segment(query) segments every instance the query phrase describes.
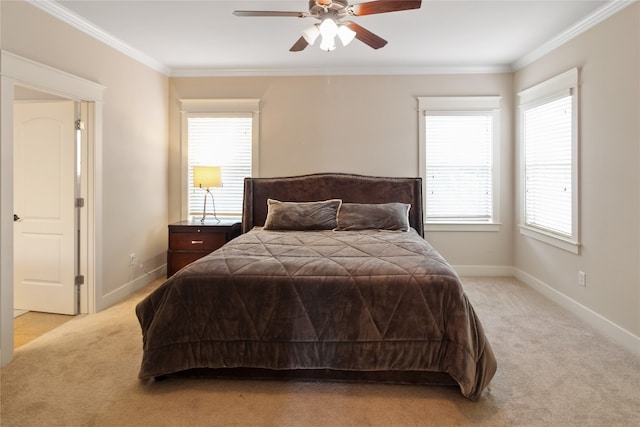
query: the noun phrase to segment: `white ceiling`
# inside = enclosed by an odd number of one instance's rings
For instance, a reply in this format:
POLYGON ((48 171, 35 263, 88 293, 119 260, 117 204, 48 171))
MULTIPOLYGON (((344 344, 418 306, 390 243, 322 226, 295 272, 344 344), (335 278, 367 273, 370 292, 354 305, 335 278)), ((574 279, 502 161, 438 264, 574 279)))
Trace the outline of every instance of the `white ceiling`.
MULTIPOLYGON (((387 40, 386 47, 375 50, 356 40, 346 47, 340 46, 333 52, 323 52, 315 45, 295 53, 288 51, 304 29, 317 21, 312 18, 272 17, 237 17, 231 14, 235 10, 308 11, 308 0, 197 0, 54 0, 44 1, 29 0, 35 5, 158 70, 172 76, 240 75, 372 74, 398 74, 448 72, 497 72, 517 69, 633 2, 633 0, 509 0, 493 1, 423 0, 421 9, 350 18, 355 22, 387 40)), ((352 0, 353 4, 367 1, 352 0)))

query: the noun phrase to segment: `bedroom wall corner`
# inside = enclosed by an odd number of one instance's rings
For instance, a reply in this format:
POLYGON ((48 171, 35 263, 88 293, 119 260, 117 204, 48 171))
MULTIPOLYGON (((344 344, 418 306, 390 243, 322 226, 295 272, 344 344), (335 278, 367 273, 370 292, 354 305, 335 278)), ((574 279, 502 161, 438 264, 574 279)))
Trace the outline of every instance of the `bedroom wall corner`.
POLYGON ((517 268, 513 268, 513 276, 522 282, 573 314, 588 324, 615 343, 623 347, 634 354, 640 357, 640 337, 625 329, 589 308, 564 294, 558 291, 553 287, 539 280, 527 273, 517 268))
MULTIPOLYGON (((512 245, 515 226, 514 220, 515 186, 514 149, 515 145, 514 132, 514 81, 512 73, 494 76, 497 87, 486 86, 484 95, 497 94, 501 97, 500 116, 499 183, 498 199, 499 209, 498 216, 499 231, 426 231, 425 236, 444 257, 464 275, 495 275, 499 276, 506 275, 514 264, 512 245)), ((470 77, 461 75, 460 79, 470 77)))
MULTIPOLYGON (((579 67, 580 116, 579 121, 579 189, 580 253, 576 255, 516 233, 514 237, 515 267, 520 274, 544 285, 571 303, 572 307, 580 307, 585 319, 591 319, 595 327, 599 323, 593 319, 601 317, 632 338, 630 342, 638 348, 640 332, 640 223, 640 129, 638 118, 640 114, 640 4, 636 2, 514 74, 516 93, 574 67, 579 67), (578 270, 587 273, 586 287, 581 287, 578 283, 578 270)), ((521 214, 518 207, 515 219, 521 214)))
POLYGON ((152 69, 104 44, 90 35, 59 20, 26 1, 2 2, 2 48, 20 56, 106 87, 102 108, 101 148, 95 155, 99 162, 101 191, 97 203, 101 223, 95 233, 98 237, 95 248, 97 272, 94 300, 96 312, 114 303, 114 295, 124 295, 123 288, 132 293, 141 281, 152 282, 156 270, 163 269, 167 243, 168 193, 168 76, 152 69), (145 268, 129 265, 129 256, 132 252, 145 268), (48 34, 47 44, 42 44, 42 37, 33 37, 32 34, 48 34))

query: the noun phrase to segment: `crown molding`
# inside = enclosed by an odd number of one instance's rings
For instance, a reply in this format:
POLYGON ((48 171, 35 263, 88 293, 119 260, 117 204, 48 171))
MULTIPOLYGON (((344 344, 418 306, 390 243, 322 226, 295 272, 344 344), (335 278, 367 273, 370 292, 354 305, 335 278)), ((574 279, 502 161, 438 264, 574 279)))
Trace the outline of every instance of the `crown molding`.
POLYGON ((514 62, 511 67, 513 72, 519 70, 530 64, 581 34, 627 7, 639 0, 612 0, 581 21, 576 24, 529 53, 523 56, 514 62))
POLYGON ((26 2, 94 38, 156 71, 168 76, 171 70, 166 66, 155 59, 145 54, 123 42, 114 36, 105 31, 52 0, 26 0, 26 2))
POLYGON ((321 76, 330 75, 334 76, 343 75, 420 75, 465 74, 486 74, 509 73, 513 70, 507 65, 496 65, 494 66, 462 66, 456 67, 452 66, 440 67, 427 66, 421 67, 348 67, 326 68, 276 68, 234 69, 193 69, 189 68, 172 70, 169 77, 256 77, 279 76, 287 77, 296 76, 321 76))
POLYGON ((198 68, 171 68, 125 43, 62 6, 53 0, 25 0, 30 4, 38 8, 139 62, 169 77, 245 77, 268 76, 303 76, 326 75, 426 75, 449 74, 486 74, 507 73, 519 70, 547 54, 611 16, 639 0, 612 0, 578 23, 542 45, 508 65, 469 66, 428 66, 406 67, 351 67, 327 69, 323 68, 256 68, 234 69, 198 68))

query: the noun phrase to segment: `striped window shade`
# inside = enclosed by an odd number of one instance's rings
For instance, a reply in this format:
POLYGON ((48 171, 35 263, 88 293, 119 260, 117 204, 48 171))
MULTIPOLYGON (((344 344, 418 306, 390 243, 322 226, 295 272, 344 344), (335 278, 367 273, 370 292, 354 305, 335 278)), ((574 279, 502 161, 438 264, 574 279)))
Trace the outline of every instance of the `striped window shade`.
POLYGON ((425 112, 426 174, 425 216, 428 223, 489 223, 493 221, 493 187, 492 166, 494 133, 494 111, 452 112, 425 112))
POLYGON ((563 94, 560 98, 523 110, 523 127, 525 182, 525 224, 531 226, 566 236, 571 236, 573 227, 572 220, 573 187, 572 178, 573 139, 572 130, 572 108, 573 102, 571 94, 563 94))
POLYGON ((214 198, 217 216, 240 217, 242 213, 244 178, 252 175, 252 115, 248 113, 237 113, 231 114, 198 114, 187 118, 188 172, 188 215, 202 215, 204 200, 205 190, 193 187, 193 166, 217 166, 221 167, 222 186, 210 188, 214 198))

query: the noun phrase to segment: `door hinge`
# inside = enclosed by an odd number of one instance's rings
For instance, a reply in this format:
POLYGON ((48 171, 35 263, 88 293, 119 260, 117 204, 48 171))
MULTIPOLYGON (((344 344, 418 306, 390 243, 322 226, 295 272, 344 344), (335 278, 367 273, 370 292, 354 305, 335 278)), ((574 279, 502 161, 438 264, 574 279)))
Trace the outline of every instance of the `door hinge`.
POLYGON ((83 130, 85 125, 83 121, 79 119, 75 121, 75 129, 78 130, 83 130))
POLYGON ((84 207, 84 198, 76 198, 75 206, 76 208, 80 208, 84 207))
POLYGON ((77 275, 79 276, 75 276, 75 285, 78 286, 83 285, 84 283, 84 276, 82 275, 77 275))

